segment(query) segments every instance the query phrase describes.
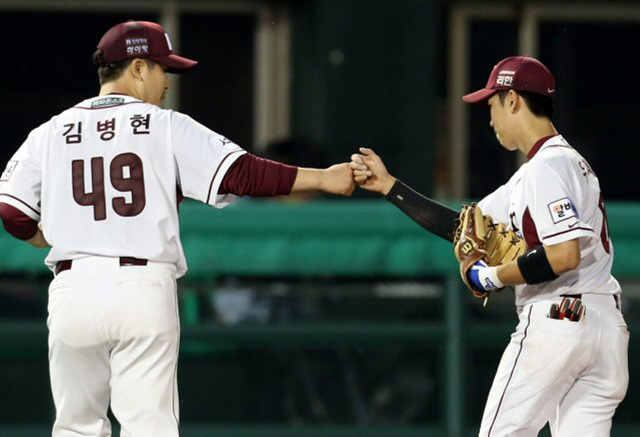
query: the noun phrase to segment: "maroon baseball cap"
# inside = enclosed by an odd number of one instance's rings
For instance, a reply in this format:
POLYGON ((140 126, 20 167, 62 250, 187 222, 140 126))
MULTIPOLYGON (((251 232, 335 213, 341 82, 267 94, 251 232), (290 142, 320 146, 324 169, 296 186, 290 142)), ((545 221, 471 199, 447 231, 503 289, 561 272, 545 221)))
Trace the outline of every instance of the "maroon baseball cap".
POLYGON ((551 72, 539 60, 526 56, 517 56, 504 59, 494 66, 485 88, 463 96, 463 100, 468 103, 480 103, 485 101, 499 91, 512 89, 518 91, 524 91, 537 93, 549 97, 553 99, 555 92, 555 80, 551 72))
POLYGON ((156 23, 143 21, 130 21, 118 24, 105 33, 96 47, 102 52, 102 62, 115 62, 138 58, 147 58, 167 67, 167 73, 182 73, 192 69, 199 63, 196 61, 179 56, 174 53, 169 37, 162 26, 156 23))

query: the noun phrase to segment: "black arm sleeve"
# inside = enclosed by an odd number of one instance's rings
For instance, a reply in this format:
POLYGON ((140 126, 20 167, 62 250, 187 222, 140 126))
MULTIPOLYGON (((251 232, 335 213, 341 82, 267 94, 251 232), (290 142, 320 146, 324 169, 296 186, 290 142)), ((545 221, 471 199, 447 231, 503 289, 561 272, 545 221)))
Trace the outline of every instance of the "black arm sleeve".
POLYGON ((456 228, 459 212, 422 195, 415 191, 399 180, 397 180, 385 198, 401 210, 408 216, 428 231, 453 243, 454 233, 456 228))
POLYGON ((539 247, 519 257, 517 261, 520 271, 527 284, 538 284, 556 279, 558 277, 553 270, 548 260, 544 246, 539 246, 539 247))

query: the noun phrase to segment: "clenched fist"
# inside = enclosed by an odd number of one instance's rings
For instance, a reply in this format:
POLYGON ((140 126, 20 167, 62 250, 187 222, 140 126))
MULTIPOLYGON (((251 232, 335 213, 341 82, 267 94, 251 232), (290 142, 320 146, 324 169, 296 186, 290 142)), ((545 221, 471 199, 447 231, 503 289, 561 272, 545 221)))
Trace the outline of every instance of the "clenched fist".
POLYGON ((321 187, 323 191, 333 194, 348 196, 352 194, 355 189, 355 183, 352 171, 348 163, 339 163, 331 166, 324 170, 324 175, 321 187))

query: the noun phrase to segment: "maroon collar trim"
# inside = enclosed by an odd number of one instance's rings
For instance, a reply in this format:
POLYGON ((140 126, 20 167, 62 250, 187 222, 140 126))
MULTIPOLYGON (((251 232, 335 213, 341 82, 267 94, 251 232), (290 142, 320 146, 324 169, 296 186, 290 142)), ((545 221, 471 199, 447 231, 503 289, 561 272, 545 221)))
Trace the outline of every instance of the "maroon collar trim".
POLYGON ((537 141, 527 155, 527 159, 530 160, 534 157, 543 145, 545 142, 554 137, 559 135, 560 134, 555 134, 553 135, 547 136, 542 138, 537 141))

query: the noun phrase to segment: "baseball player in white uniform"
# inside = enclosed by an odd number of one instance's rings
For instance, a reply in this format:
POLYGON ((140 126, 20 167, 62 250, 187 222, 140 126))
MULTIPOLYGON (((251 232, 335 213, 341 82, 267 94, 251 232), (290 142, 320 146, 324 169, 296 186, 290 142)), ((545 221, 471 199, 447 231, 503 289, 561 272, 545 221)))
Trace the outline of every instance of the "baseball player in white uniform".
MULTIPOLYGON (((553 436, 609 436, 615 410, 626 394, 628 383, 628 329, 620 309, 620 286, 611 273, 614 250, 608 232, 606 211, 598 179, 586 160, 557 132, 551 121, 556 79, 542 63, 530 57, 517 56, 504 59, 494 67, 485 88, 463 97, 467 103, 489 104, 492 126, 501 145, 509 150, 520 150, 528 159, 508 182, 479 202, 482 211, 498 222, 506 223, 527 242, 528 252, 517 259, 498 267, 489 267, 482 260, 475 264, 468 278, 477 290, 491 291, 507 285, 515 287, 516 306, 520 321, 503 355, 486 404, 479 435, 483 437, 534 436, 549 422, 553 436)), ((389 174, 378 156, 370 149, 363 149, 351 158, 356 180, 363 187, 386 195, 398 181, 389 174)), ((419 203, 406 210, 419 210, 419 203)))
POLYGON ((33 130, 9 162, 0 178, 0 215, 8 232, 39 247, 51 246, 46 263, 55 275, 49 290, 49 341, 50 375, 56 414, 53 437, 111 436, 111 425, 106 415, 109 405, 120 423, 123 437, 177 437, 179 433, 177 379, 179 328, 176 279, 186 273, 187 267, 180 239, 178 209, 183 195, 220 208, 228 205, 236 195, 271 196, 316 188, 334 194, 350 195, 355 186, 349 164, 343 163, 324 169, 305 169, 261 159, 183 114, 159 107, 168 86, 167 73, 181 73, 194 68, 198 62, 176 55, 163 28, 156 23, 132 21, 116 25, 103 36, 94 55, 101 83, 100 95, 81 102, 33 130))

